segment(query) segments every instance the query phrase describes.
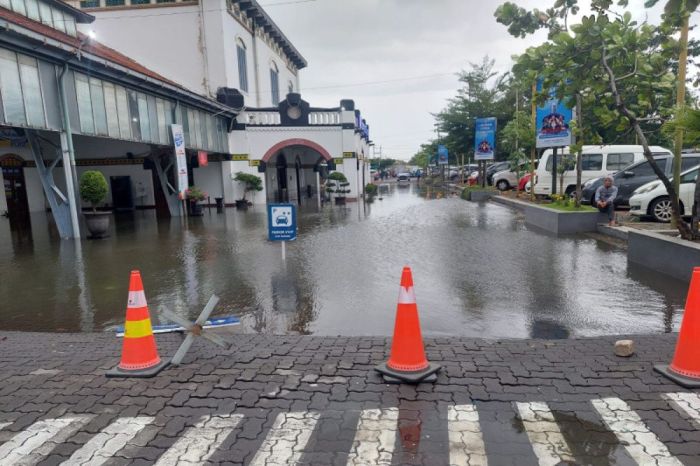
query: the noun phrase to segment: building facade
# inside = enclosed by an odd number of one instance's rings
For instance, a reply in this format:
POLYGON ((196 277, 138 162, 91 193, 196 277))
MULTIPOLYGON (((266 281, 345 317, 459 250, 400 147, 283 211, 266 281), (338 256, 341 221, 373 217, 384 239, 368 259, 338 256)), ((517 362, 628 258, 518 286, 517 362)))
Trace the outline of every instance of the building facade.
POLYGON ((349 199, 357 199, 369 177, 369 163, 363 156, 369 152, 368 127, 350 100, 333 108, 314 108, 300 98, 300 72, 308 63, 256 0, 75 0, 68 3, 96 17, 95 22, 82 28, 94 31, 101 41, 191 90, 214 99, 222 88, 233 89, 240 95, 233 105, 239 112, 234 130, 229 135, 231 159, 206 171, 195 172, 193 182, 215 197, 223 197, 227 205, 242 197, 242 186, 230 181, 238 171, 264 176, 265 191, 254 196, 254 202, 286 201, 302 203, 306 200, 317 202, 322 192, 323 178, 329 170, 343 171, 350 183, 349 199), (299 118, 288 118, 289 108, 299 108, 299 118), (220 179, 228 180, 222 186, 220 179))

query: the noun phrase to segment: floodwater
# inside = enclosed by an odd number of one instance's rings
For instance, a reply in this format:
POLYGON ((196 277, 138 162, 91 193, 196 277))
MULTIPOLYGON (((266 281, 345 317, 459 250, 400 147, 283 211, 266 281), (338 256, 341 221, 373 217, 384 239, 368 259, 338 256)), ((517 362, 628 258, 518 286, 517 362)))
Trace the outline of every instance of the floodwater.
POLYGON ((394 185, 372 204, 350 203, 345 207, 305 208, 299 215, 299 239, 287 244, 287 261, 282 260, 280 244, 267 242, 265 207, 259 205, 243 213, 230 208, 223 214, 205 210, 204 217, 184 219, 156 219, 154 212, 143 211, 115 216, 110 238, 102 240, 60 241, 43 213, 32 217, 31 230, 11 231, 7 220, 0 218, 0 330, 63 331, 101 331, 123 324, 130 269, 140 269, 153 321, 158 322, 158 309, 163 307, 194 318, 214 292, 222 299, 213 316, 239 315, 243 332, 362 336, 392 334, 402 266, 412 267, 423 333, 432 336, 458 335, 475 337, 560 338, 616 334, 669 332, 678 328, 687 287, 682 283, 627 264, 625 249, 588 237, 556 238, 527 228, 518 214, 501 205, 471 203, 456 198, 424 199, 414 185, 404 189, 394 185))

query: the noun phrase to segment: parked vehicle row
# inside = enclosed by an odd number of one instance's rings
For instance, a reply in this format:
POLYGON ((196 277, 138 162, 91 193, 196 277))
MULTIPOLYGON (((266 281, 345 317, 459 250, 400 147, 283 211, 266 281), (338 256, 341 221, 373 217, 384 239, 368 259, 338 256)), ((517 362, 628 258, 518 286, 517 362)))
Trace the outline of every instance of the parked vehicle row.
MULTIPOLYGON (((672 215, 670 198, 666 189, 662 182, 657 179, 641 186, 635 190, 629 200, 630 210, 630 215, 641 216, 650 216, 660 222, 670 222, 672 215)), ((692 208, 695 196, 695 187, 698 174, 700 167, 696 166, 681 173, 679 193, 680 209, 682 216, 690 216, 692 212, 692 208)))

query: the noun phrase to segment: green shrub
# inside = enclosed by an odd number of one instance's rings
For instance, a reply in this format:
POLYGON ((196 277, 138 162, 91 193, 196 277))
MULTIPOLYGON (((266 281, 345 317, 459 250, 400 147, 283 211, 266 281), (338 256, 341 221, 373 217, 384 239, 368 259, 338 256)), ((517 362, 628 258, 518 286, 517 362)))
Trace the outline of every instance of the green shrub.
POLYGON ((91 204, 93 211, 95 211, 98 204, 103 203, 106 198, 108 191, 108 187, 107 182, 103 174, 99 171, 85 171, 80 178, 80 193, 82 200, 91 204))
POLYGON ((245 186, 242 200, 246 200, 246 196, 247 192, 254 191, 263 191, 262 181, 261 177, 255 175, 242 172, 237 172, 233 180, 239 182, 244 183, 245 186))
POLYGON ((370 183, 365 186, 365 193, 370 196, 375 196, 378 192, 378 187, 376 184, 370 183))
POLYGON ((208 194, 195 186, 192 186, 185 191, 185 197, 190 200, 197 201, 201 201, 205 200, 208 194))

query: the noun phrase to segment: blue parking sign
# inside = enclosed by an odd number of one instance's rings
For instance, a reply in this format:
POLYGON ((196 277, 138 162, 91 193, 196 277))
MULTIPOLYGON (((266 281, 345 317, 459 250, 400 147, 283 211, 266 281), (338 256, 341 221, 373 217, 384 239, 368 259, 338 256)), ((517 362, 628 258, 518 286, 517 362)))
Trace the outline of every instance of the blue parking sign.
POLYGON ((290 241, 296 239, 297 232, 296 217, 296 207, 292 204, 268 204, 268 239, 271 241, 290 241))

